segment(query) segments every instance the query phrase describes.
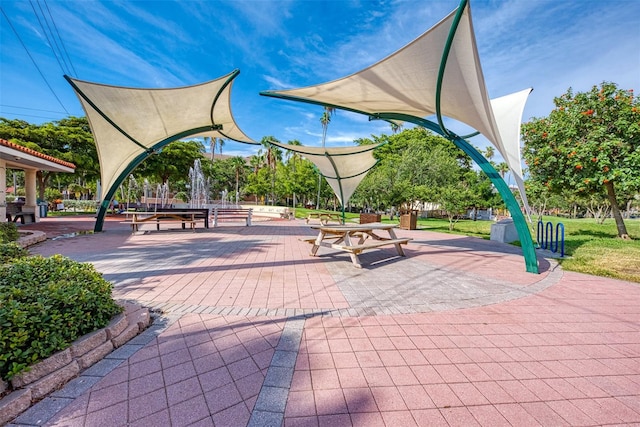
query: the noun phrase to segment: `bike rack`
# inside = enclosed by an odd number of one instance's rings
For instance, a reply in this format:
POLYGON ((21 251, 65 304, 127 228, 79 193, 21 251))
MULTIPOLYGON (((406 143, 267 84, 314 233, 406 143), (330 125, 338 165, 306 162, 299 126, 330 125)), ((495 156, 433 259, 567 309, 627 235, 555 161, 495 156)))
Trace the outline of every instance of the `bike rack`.
POLYGON ((553 225, 550 221, 545 224, 540 218, 537 225, 537 240, 540 247, 545 250, 548 249, 554 253, 558 253, 558 247, 560 244, 560 256, 564 258, 565 240, 564 224, 560 223, 557 224, 555 230, 555 237, 554 232, 553 225))

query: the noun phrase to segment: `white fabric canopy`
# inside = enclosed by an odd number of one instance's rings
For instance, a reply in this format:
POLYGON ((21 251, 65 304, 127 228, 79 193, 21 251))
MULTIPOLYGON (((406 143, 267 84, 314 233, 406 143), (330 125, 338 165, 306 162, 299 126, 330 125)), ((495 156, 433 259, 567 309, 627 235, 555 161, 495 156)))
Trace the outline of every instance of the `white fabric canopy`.
POLYGON ((230 103, 232 80, 239 72, 235 71, 230 74, 209 82, 193 86, 167 89, 144 89, 110 86, 67 78, 74 88, 90 123, 98 153, 101 171, 101 181, 103 188, 110 189, 122 174, 136 158, 161 142, 178 137, 195 136, 208 136, 235 140, 241 142, 256 143, 242 132, 233 119, 230 103))
MULTIPOLYGON (((436 93, 439 70, 448 37, 456 14, 456 10, 408 45, 372 66, 349 76, 326 83, 297 89, 262 92, 266 95, 306 101, 358 111, 368 114, 383 113, 398 113, 422 118, 436 114, 436 93)), ((453 118, 474 128, 486 137, 500 152, 509 166, 518 183, 523 181, 519 149, 519 131, 521 116, 529 89, 493 101, 489 100, 479 59, 472 23, 470 10, 468 4, 463 12, 447 59, 440 96, 440 115, 453 118)), ((523 185, 520 189, 526 207, 526 198, 523 185)))
POLYGON ((366 174, 377 162, 373 155, 373 150, 383 144, 377 144, 348 147, 334 147, 328 148, 291 145, 274 142, 269 142, 278 147, 300 153, 314 164, 325 178, 338 198, 340 203, 344 208, 355 190, 366 174))
POLYGON ((493 110, 502 138, 502 146, 496 146, 510 169, 518 187, 527 215, 531 215, 525 191, 522 167, 522 160, 519 139, 520 134, 521 120, 526 102, 528 97, 532 89, 525 89, 525 90, 490 100, 493 110))

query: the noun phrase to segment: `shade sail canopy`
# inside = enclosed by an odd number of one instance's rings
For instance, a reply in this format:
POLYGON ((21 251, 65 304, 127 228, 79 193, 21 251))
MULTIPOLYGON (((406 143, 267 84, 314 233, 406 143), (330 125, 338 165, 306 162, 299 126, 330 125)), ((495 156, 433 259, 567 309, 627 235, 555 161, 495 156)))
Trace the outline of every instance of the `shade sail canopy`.
POLYGON ((383 144, 377 144, 348 147, 334 147, 328 148, 291 145, 274 142, 269 142, 278 147, 300 153, 314 164, 325 178, 338 198, 340 203, 344 207, 359 184, 369 171, 377 162, 373 155, 373 150, 383 144))
POLYGON ((191 136, 206 136, 222 138, 248 143, 258 144, 243 133, 235 122, 231 111, 230 96, 233 79, 239 74, 238 70, 227 75, 206 83, 192 86, 166 89, 146 89, 111 86, 78 80, 65 76, 76 92, 89 121, 97 148, 101 171, 101 183, 104 188, 110 189, 122 179, 132 164, 143 155, 148 154, 176 139, 191 136))
MULTIPOLYGON (((263 95, 303 101, 345 109, 371 115, 392 113, 424 118, 438 114, 455 119, 472 127, 485 136, 501 154, 509 166, 517 182, 522 182, 522 169, 520 161, 519 132, 521 116, 529 89, 491 101, 487 92, 480 62, 468 3, 464 2, 461 13, 456 10, 408 45, 368 68, 346 77, 322 84, 297 89, 261 92, 263 95), (448 56, 443 58, 446 47, 450 47, 448 56), (446 64, 443 75, 440 69, 446 59, 446 64), (454 37, 450 39, 451 31, 455 31, 454 37), (442 79, 439 87, 439 75, 442 79)), ((520 189, 526 205, 523 185, 520 189)))

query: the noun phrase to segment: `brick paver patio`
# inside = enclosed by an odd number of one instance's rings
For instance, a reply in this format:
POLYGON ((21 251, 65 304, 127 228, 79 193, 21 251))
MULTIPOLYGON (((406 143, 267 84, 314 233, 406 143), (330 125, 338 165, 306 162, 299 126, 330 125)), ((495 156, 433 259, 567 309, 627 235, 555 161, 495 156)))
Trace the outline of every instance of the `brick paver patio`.
MULTIPOLYGON (((249 227, 229 223, 210 230, 132 233, 116 219, 106 221, 104 233, 49 240, 32 248, 33 253, 61 253, 80 261, 93 263, 115 286, 115 298, 135 301, 163 312, 157 324, 119 350, 131 353, 124 358, 107 358, 84 373, 85 388, 61 390, 24 413, 14 425, 89 426, 250 426, 283 425, 287 426, 576 425, 640 425, 640 285, 562 271, 555 262, 541 258, 541 275, 527 274, 517 247, 479 239, 414 230, 398 230, 399 237, 412 237, 404 258, 396 257, 392 247, 362 254, 363 269, 354 269, 348 256, 320 248, 319 257, 309 257, 310 245, 298 239, 315 234, 303 221, 264 221, 249 227)), ((51 233, 72 219, 48 218, 36 226, 51 233)), ((67 228, 92 229, 93 223, 88 219, 67 228)))

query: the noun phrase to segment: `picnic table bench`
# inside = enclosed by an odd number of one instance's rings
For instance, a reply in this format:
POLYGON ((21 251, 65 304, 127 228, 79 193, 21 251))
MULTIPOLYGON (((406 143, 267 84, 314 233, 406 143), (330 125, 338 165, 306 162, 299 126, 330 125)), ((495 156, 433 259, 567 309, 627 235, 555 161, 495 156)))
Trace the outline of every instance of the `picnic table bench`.
POLYGON ((157 208, 155 212, 163 212, 178 213, 184 216, 188 219, 203 220, 205 228, 209 229, 209 222, 210 212, 209 208, 157 208))
POLYGON ((294 213, 287 208, 286 209, 279 213, 280 218, 283 219, 294 219, 294 213))
POLYGON ((341 213, 332 213, 316 212, 312 212, 307 214, 306 223, 308 225, 311 220, 318 219, 321 224, 324 225, 328 224, 330 221, 334 221, 340 224, 343 224, 342 217, 341 213))
POLYGON ((360 225, 346 225, 332 226, 324 225, 311 227, 319 231, 317 238, 308 238, 303 240, 313 245, 310 255, 315 256, 320 246, 347 252, 350 256, 351 260, 355 267, 360 268, 362 267, 357 256, 366 250, 378 248, 389 245, 395 246, 398 255, 405 256, 404 252, 401 245, 406 245, 412 238, 398 238, 393 230, 398 226, 395 224, 371 223, 360 225), (388 233, 388 237, 378 235, 375 231, 384 231, 388 233))
POLYGON ((16 222, 20 220, 21 224, 25 224, 25 217, 30 217, 32 222, 36 222, 35 212, 26 212, 22 211, 22 204, 20 203, 8 202, 6 208, 6 218, 8 222, 16 222))
POLYGON ((252 209, 250 208, 246 209, 242 208, 220 208, 216 207, 214 210, 214 227, 218 226, 218 220, 223 219, 240 220, 244 219, 246 226, 251 226, 252 209))
POLYGON ((189 224, 191 230, 195 231, 195 225, 197 221, 195 217, 197 214, 196 212, 178 211, 173 211, 169 212, 128 212, 123 215, 132 216, 131 220, 123 221, 123 223, 130 224, 132 228, 132 232, 138 231, 140 225, 145 224, 156 223, 156 230, 160 230, 160 223, 172 222, 177 223, 181 223, 183 229, 185 229, 186 224, 189 224))

